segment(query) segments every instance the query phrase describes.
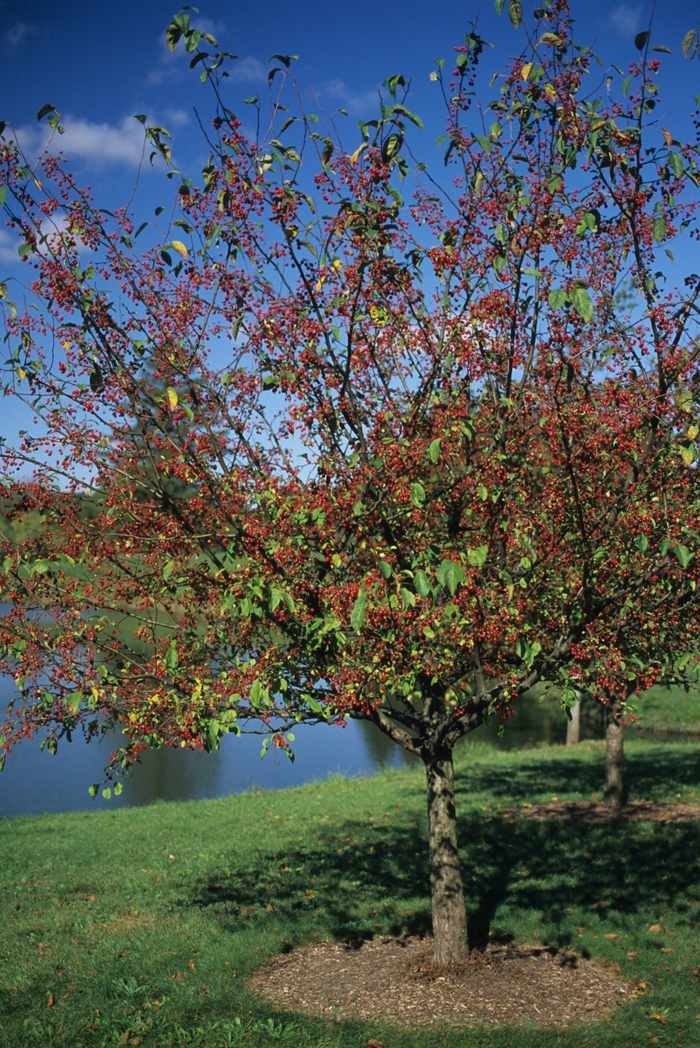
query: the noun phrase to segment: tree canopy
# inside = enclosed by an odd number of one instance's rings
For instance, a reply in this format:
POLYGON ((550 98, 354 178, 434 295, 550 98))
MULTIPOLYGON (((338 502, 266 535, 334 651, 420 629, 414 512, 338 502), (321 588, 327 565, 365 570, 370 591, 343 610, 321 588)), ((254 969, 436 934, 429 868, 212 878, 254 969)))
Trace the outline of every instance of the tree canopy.
MULTIPOLYGON (((182 12, 167 29, 171 48, 183 44, 214 102, 207 133, 211 155, 200 177, 169 171, 177 188, 173 210, 141 224, 127 209, 105 209, 78 186, 60 157, 25 158, 6 127, 0 149, 2 204, 32 278, 21 302, 3 286, 6 338, 5 393, 26 399, 42 424, 4 452, 4 492, 11 517, 39 511, 43 529, 3 543, 3 590, 13 608, 0 622, 3 664, 20 686, 4 732, 4 748, 43 729, 57 741, 82 727, 90 737, 119 726, 126 738, 108 774, 128 766, 146 746, 216 747, 222 734, 253 725, 285 750, 297 722, 364 717, 424 760, 428 773, 437 958, 454 961, 467 949, 454 822, 451 752, 456 741, 492 714, 507 719, 517 698, 537 684, 554 689, 567 707, 583 689, 609 704, 662 680, 684 681, 698 645, 698 302, 700 279, 671 254, 697 231, 698 148, 655 122, 660 62, 648 32, 637 38, 639 57, 626 74, 595 77, 594 54, 574 40, 566 0, 551 0, 524 21, 519 3, 511 3, 509 44, 523 48, 502 73, 475 92, 484 42, 474 27, 432 75, 446 102, 446 131, 437 163, 417 160, 407 78, 389 77, 378 116, 359 125, 359 143, 344 151, 320 113, 295 111, 294 56, 274 56, 269 127, 251 140, 230 108, 222 75, 230 58, 182 12), (121 626, 137 622, 135 646, 121 626)), ((165 129, 143 125, 154 152, 171 161, 165 129)), ((47 106, 44 115, 59 129, 59 113, 47 106)))

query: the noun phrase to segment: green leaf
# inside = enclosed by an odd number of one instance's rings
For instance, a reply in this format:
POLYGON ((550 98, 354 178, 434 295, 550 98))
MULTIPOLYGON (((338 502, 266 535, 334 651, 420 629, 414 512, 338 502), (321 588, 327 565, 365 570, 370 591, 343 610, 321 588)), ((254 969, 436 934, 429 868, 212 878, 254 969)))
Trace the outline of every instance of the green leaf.
POLYGON ((26 257, 31 251, 31 246, 23 242, 18 248, 18 253, 21 258, 26 257))
POLYGON ((7 187, 3 185, 0 189, 0 207, 2 207, 5 203, 7 195, 7 187))
POLYGON ((521 23, 522 19, 522 5, 520 0, 510 0, 508 8, 509 17, 513 26, 517 29, 521 23))
POLYGON ((683 387, 677 387, 674 393, 674 400, 676 408, 680 411, 686 413, 692 412, 693 406, 693 397, 692 392, 690 389, 683 387))
POLYGON ((111 798, 112 792, 110 787, 105 787, 102 791, 102 795, 104 799, 108 800, 111 798))
POLYGON ((99 791, 99 785, 93 784, 88 787, 88 792, 92 799, 95 799, 99 791))
POLYGON ((368 593, 366 587, 361 586, 352 610, 350 623, 353 630, 358 634, 365 620, 368 603, 368 593))
POLYGON ((553 289, 549 295, 549 304, 552 309, 557 310, 563 306, 566 302, 568 297, 566 291, 562 289, 553 289))
POLYGON ((429 457, 432 463, 437 463, 439 458, 440 452, 441 439, 437 438, 430 443, 429 450, 429 457))
POLYGON ((505 0, 495 0, 495 9, 499 17, 502 13, 504 8, 505 0))
POLYGON ((684 170, 683 158, 677 152, 669 152, 668 159, 670 165, 676 177, 682 177, 684 170))
POLYGON ((672 54, 672 51, 667 47, 663 45, 657 45, 653 47, 652 46, 651 51, 669 54, 672 54))
POLYGON ((648 40, 650 35, 650 31, 644 31, 637 34, 634 41, 636 47, 639 52, 643 51, 646 44, 648 40))
POLYGON ((631 76, 627 76, 623 81, 621 87, 621 92, 624 97, 626 97, 632 78, 631 76))
POLYGON ((426 495, 425 490, 419 482, 417 482, 411 485, 411 502, 418 508, 422 508, 425 502, 426 495))
POLYGON ((666 221, 664 215, 658 215, 655 220, 653 226, 653 239, 655 242, 659 242, 663 240, 666 234, 666 221))
POLYGON ((506 264, 507 259, 504 254, 499 253, 494 257, 493 266, 494 269, 499 276, 503 270, 506 264))
POLYGON ((488 554, 488 545, 482 545, 474 549, 468 550, 467 555, 469 564, 478 568, 482 568, 486 562, 488 554))
POLYGON ((45 115, 46 116, 52 113, 57 113, 56 107, 51 104, 46 104, 41 107, 37 113, 37 121, 41 121, 45 115))
POLYGON ((644 535, 639 535, 635 541, 635 544, 640 553, 644 554, 647 551, 649 544, 647 537, 644 535))
POLYGON ((571 297, 574 308, 581 318, 586 322, 590 321, 593 315, 594 310, 593 303, 586 289, 581 287, 574 287, 571 297))
POLYGON ((406 588, 402 588, 401 592, 403 603, 405 608, 411 607, 411 608, 415 607, 416 603, 416 598, 415 594, 406 588))
POLYGON ((417 593, 423 597, 429 596, 431 592, 430 582, 425 574, 422 570, 417 570, 414 574, 414 585, 417 593))
POLYGON ((683 545, 677 543, 674 547, 674 552, 677 559, 683 569, 686 568, 692 556, 691 552, 683 545))
POLYGON ((692 45, 699 31, 691 29, 684 36, 682 44, 682 49, 683 55, 687 58, 692 45))
POLYGON ((389 579, 392 574, 392 568, 391 564, 384 560, 380 558, 378 561, 378 567, 385 579, 389 579))
POLYGON ((485 502, 488 498, 488 491, 486 487, 481 483, 477 488, 477 493, 480 499, 485 502))
POLYGON ((464 578, 464 570, 458 562, 450 559, 446 559, 440 564, 437 574, 438 582, 449 591, 450 595, 454 595, 458 586, 464 578))

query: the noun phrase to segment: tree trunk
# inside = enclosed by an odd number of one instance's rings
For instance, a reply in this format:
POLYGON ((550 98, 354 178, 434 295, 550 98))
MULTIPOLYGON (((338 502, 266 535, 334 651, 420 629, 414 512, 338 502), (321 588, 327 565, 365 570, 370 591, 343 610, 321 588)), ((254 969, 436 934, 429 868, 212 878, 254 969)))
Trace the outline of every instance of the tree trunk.
POLYGON ((613 811, 619 811, 624 802, 623 773, 623 762, 624 758, 623 739, 624 728, 620 721, 622 713, 623 703, 618 699, 613 699, 607 707, 606 743, 606 758, 604 800, 604 804, 613 811))
POLYGON ((580 740, 581 701, 580 698, 571 709, 571 719, 567 721, 566 745, 569 746, 578 744, 580 740))
POLYGON ((434 958, 437 965, 442 966, 466 960, 468 955, 467 920, 457 841, 454 790, 454 772, 451 750, 442 753, 438 759, 426 761, 431 893, 434 946, 434 958))

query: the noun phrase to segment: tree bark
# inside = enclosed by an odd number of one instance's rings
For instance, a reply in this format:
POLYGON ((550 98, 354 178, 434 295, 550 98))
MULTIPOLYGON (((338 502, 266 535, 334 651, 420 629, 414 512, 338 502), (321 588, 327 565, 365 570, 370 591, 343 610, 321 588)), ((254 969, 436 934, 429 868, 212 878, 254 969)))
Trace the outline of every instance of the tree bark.
POLYGON ((624 729, 620 721, 622 713, 623 703, 618 699, 612 699, 607 708, 605 784, 603 801, 606 807, 613 811, 619 811, 624 803, 623 763, 624 759, 623 736, 624 729))
POLYGON ((571 709, 571 719, 567 721, 566 745, 569 746, 578 744, 580 740, 581 701, 580 698, 571 709))
POLYGON ((426 760, 431 896, 435 962, 439 967, 466 960, 468 956, 467 918, 457 842, 454 785, 454 771, 451 751, 446 750, 436 759, 426 760))

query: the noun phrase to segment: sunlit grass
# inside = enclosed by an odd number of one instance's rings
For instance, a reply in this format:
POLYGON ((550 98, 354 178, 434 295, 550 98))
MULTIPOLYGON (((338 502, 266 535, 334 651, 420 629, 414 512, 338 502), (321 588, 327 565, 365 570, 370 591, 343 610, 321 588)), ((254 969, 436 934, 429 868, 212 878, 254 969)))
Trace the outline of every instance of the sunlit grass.
MULTIPOLYGON (((0 820, 0 1027, 2 1048, 90 1048, 251 1045, 285 1044, 354 1048, 376 1038, 388 1046, 469 1046, 486 1043, 499 1048, 553 1046, 621 1048, 651 1043, 692 1048, 700 1042, 697 927, 700 916, 700 827, 699 823, 608 825, 508 821, 500 810, 545 800, 590 798, 601 790, 602 744, 586 742, 572 752, 562 748, 504 753, 480 745, 463 750, 458 763, 460 837, 472 925, 529 941, 570 946, 618 970, 624 978, 646 983, 646 991, 608 1021, 570 1030, 500 1029, 397 1031, 372 1023, 327 1022, 277 1011, 244 990, 245 977, 278 951, 319 938, 356 938, 379 934, 423 933, 429 928, 424 787, 419 768, 363 780, 335 779, 297 789, 115 811, 0 820)), ((689 745, 657 745, 634 740, 627 748, 631 796, 662 800, 699 800, 700 751, 689 745)))

